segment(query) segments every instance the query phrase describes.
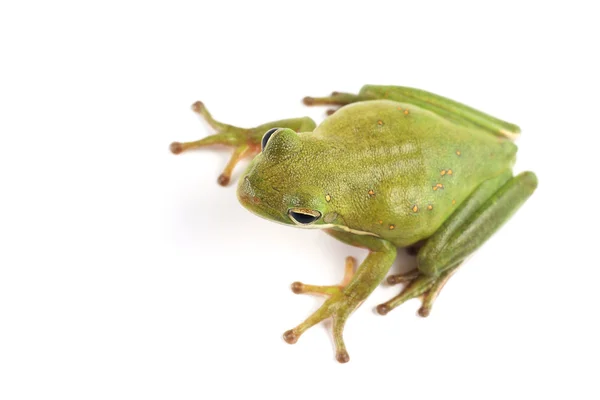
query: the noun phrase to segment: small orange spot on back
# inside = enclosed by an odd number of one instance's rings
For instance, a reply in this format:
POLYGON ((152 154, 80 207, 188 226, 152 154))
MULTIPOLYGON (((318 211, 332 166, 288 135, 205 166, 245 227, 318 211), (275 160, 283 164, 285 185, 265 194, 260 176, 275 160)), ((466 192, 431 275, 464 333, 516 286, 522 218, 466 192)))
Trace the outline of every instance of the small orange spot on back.
POLYGON ((461 155, 461 151, 459 150, 457 150, 456 153, 456 155, 460 156, 461 155))
POLYGON ((326 201, 329 202, 331 201, 331 197, 328 193, 325 197, 326 201))
POLYGON ((402 111, 402 108, 401 107, 397 107, 398 110, 402 111))
POLYGON ((368 194, 372 196, 375 194, 373 190, 372 189, 368 191, 368 194))
POLYGON ((389 229, 391 230, 395 229, 395 225, 391 224, 393 225, 389 225, 389 229))
POLYGON ((450 168, 447 172, 448 175, 452 175, 453 173, 453 172, 450 168))
POLYGON ((378 120, 377 123, 380 127, 381 126, 383 125, 383 121, 382 120, 378 120))
POLYGON ((381 220, 379 220, 378 223, 381 224, 384 222, 381 220))
POLYGON ((430 204, 431 205, 428 205, 427 209, 430 210, 434 209, 432 208, 434 207, 430 204))
POLYGON ((442 188, 444 187, 443 184, 439 183, 435 185, 437 186, 435 187, 442 188))
POLYGON ((404 110, 404 114, 407 115, 409 114, 409 110, 404 110))
POLYGON ((444 176, 446 174, 446 170, 441 170, 440 173, 441 176, 444 176))
POLYGON ((415 205, 412 207, 412 211, 414 212, 418 212, 418 210, 419 210, 417 205, 415 205))

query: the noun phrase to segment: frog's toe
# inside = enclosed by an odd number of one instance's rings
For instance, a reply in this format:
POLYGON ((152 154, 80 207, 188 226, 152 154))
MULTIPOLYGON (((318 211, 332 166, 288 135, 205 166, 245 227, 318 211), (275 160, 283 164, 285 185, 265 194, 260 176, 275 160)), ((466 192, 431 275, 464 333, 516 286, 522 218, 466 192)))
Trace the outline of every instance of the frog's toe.
POLYGON ((388 301, 377 306, 376 311, 381 315, 385 315, 395 308, 412 298, 423 297, 422 304, 417 313, 422 317, 428 317, 432 307, 441 290, 457 269, 458 265, 444 272, 438 276, 433 277, 422 274, 416 269, 407 273, 388 277, 388 283, 393 284, 404 282, 408 283, 401 293, 388 301))
POLYGON ((299 334, 296 333, 294 329, 287 330, 289 331, 284 332, 283 337, 284 341, 285 341, 289 344, 295 344, 297 341, 299 337, 299 334))
POLYGON ((310 294, 332 296, 340 293, 350 281, 354 274, 356 264, 356 260, 352 257, 347 257, 345 263, 345 271, 343 280, 339 285, 319 286, 306 284, 299 282, 293 282, 290 288, 294 294, 310 294))
POLYGON ((303 103, 308 106, 321 105, 337 105, 341 106, 364 100, 361 96, 351 93, 337 92, 333 91, 330 96, 318 97, 307 96, 303 98, 303 103))
POLYGON ((424 294, 423 299, 422 306, 419 308, 418 313, 421 317, 425 317, 429 316, 432 307, 440 292, 444 286, 453 274, 457 271, 458 267, 455 267, 445 272, 440 275, 431 288, 424 294))
POLYGON ((341 363, 347 363, 350 359, 348 352, 344 350, 345 351, 340 351, 336 352, 336 360, 341 363))
POLYGON ((223 174, 220 174, 217 180, 218 184, 222 186, 227 186, 229 183, 231 179, 231 176, 224 174, 226 173, 221 173, 223 174))
POLYGON ((419 275, 419 276, 409 281, 410 283, 403 289, 401 293, 388 301, 377 306, 376 311, 381 315, 385 315, 395 308, 402 304, 408 300, 422 295, 428 291, 435 283, 435 278, 430 277, 423 275, 419 275))
POLYGON ((376 308, 377 313, 381 315, 386 315, 392 309, 386 304, 385 303, 378 305, 376 308))
POLYGON ((429 316, 431 309, 431 307, 430 307, 423 306, 419 308, 418 312, 419 316, 424 317, 424 318, 429 316))
POLYGON ((304 332, 316 324, 328 318, 332 318, 333 324, 332 332, 336 351, 336 360, 341 363, 349 362, 349 356, 343 338, 343 331, 345 323, 350 314, 360 305, 341 291, 335 295, 332 295, 320 308, 299 325, 294 328, 287 331, 283 334, 283 339, 290 344, 295 344, 304 332))
POLYGON ((349 297, 344 294, 344 290, 354 275, 356 260, 352 257, 347 257, 345 263, 345 271, 343 280, 339 285, 323 286, 308 285, 300 282, 293 282, 290 289, 297 294, 317 294, 329 297, 321 307, 303 322, 294 328, 287 331, 283 334, 283 338, 287 343, 292 344, 296 343, 301 335, 308 329, 318 323, 328 318, 332 318, 333 322, 333 336, 336 349, 336 358, 338 362, 344 363, 349 361, 349 356, 342 337, 345 323, 352 311, 357 308, 360 303, 349 297))
POLYGON ((178 142, 174 142, 170 144, 170 151, 174 154, 180 154, 184 149, 184 147, 182 143, 178 142))
POLYGON ((410 282, 417 278, 419 275, 419 271, 415 269, 406 273, 401 274, 397 274, 388 276, 387 280, 387 284, 394 285, 402 283, 410 282))
POLYGON ((197 102, 193 103, 191 107, 194 112, 201 113, 203 109, 205 109, 204 103, 200 101, 195 101, 197 102))

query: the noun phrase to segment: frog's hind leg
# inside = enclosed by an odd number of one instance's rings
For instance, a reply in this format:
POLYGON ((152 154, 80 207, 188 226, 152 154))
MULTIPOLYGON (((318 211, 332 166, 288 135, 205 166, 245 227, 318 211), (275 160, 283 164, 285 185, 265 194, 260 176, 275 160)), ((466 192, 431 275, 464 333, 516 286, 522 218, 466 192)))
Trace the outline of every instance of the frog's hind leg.
POLYGON ((237 127, 220 122, 214 119, 202 102, 198 101, 192 105, 192 110, 202 116, 217 133, 196 141, 188 142, 171 142, 170 149, 173 154, 179 154, 185 151, 209 146, 220 145, 231 147, 234 149, 232 156, 218 179, 218 183, 225 187, 230 181, 232 174, 234 168, 239 161, 247 157, 252 157, 260 152, 260 145, 263 134, 271 128, 289 128, 298 132, 308 132, 314 130, 316 125, 313 120, 307 117, 274 121, 252 128, 243 128, 237 127))
POLYGON ((411 298, 424 296, 423 305, 419 311, 420 316, 428 316, 435 299, 444 285, 464 260, 493 235, 532 194, 537 186, 537 177, 531 172, 525 172, 512 179, 508 172, 481 184, 427 242, 417 255, 418 269, 400 276, 395 275, 388 278, 389 283, 409 282, 402 293, 377 307, 377 311, 383 315, 411 298))

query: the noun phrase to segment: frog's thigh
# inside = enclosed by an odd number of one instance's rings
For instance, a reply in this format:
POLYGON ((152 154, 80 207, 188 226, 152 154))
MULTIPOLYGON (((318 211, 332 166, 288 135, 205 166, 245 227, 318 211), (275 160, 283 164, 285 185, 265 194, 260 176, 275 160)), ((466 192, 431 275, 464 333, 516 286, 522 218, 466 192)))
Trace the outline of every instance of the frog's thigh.
POLYGON ((506 174, 483 183, 448 220, 428 241, 418 254, 418 268, 424 275, 436 276, 465 259, 496 232, 531 195, 537 186, 537 178, 533 172, 525 172, 506 181, 506 174), (494 190, 500 182, 499 190, 494 190))

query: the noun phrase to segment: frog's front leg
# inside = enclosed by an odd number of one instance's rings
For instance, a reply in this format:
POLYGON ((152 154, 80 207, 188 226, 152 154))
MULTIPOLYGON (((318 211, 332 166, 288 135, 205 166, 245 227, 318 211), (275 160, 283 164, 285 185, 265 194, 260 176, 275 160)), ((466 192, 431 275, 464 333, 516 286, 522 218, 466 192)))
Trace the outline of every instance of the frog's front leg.
POLYGON ((234 149, 233 155, 218 179, 218 183, 225 187, 230 181, 233 170, 236 164, 245 157, 252 157, 260 152, 261 148, 261 141, 265 132, 272 128, 289 128, 297 132, 308 132, 313 131, 316 125, 313 120, 307 117, 274 121, 253 128, 245 129, 222 123, 214 119, 202 102, 198 101, 192 105, 192 109, 203 117, 218 133, 209 136, 197 141, 189 142, 173 142, 170 146, 171 153, 179 154, 187 150, 216 145, 223 145, 235 148, 234 149))
POLYGON ((391 276, 387 279, 392 283, 409 282, 402 293, 385 303, 379 305, 376 310, 383 315, 411 298, 424 296, 423 305, 419 311, 420 316, 428 316, 433 303, 442 287, 465 259, 492 236, 532 194, 537 186, 537 177, 531 172, 525 172, 513 178, 509 170, 499 176, 484 182, 473 192, 457 210, 427 242, 419 251, 417 257, 418 265, 417 270, 408 274, 391 276))
POLYGON ((327 232, 338 239, 349 244, 368 248, 370 253, 354 274, 354 261, 350 256, 346 261, 346 269, 344 279, 340 285, 332 286, 319 286, 307 285, 297 282, 292 285, 292 290, 296 293, 311 293, 325 295, 329 297, 321 307, 297 327, 285 332, 283 336, 285 341, 291 344, 296 343, 300 335, 311 327, 325 319, 331 317, 333 321, 333 336, 336 349, 336 360, 342 363, 349 361, 349 356, 343 340, 343 331, 345 323, 350 315, 370 294, 380 283, 384 279, 396 256, 396 247, 387 241, 370 236, 361 236, 339 231, 329 230, 327 232))

